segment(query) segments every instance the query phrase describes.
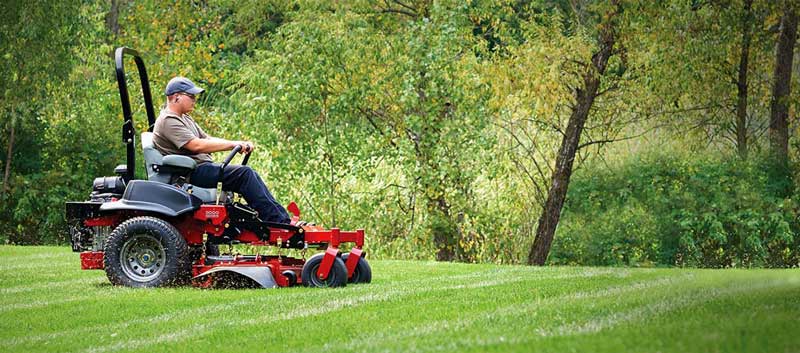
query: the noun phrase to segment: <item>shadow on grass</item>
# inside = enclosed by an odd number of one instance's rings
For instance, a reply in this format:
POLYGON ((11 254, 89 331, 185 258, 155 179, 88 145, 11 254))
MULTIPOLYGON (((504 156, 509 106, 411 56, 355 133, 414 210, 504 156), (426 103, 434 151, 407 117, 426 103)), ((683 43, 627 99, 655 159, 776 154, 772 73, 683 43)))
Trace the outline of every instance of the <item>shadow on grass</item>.
MULTIPOLYGON (((196 287, 189 283, 163 286, 169 288, 179 288, 205 290, 221 290, 219 289, 236 290, 261 289, 263 288, 255 281, 245 276, 234 273, 217 273, 209 282, 207 287, 196 287)), ((126 286, 121 285, 117 286, 107 280, 92 284, 95 289, 106 289, 115 287, 126 288, 126 286)), ((302 287, 300 284, 294 287, 302 287)))
POLYGON ((93 287, 97 289, 105 289, 110 288, 115 286, 110 283, 111 282, 106 281, 102 282, 101 282, 93 284, 93 287))

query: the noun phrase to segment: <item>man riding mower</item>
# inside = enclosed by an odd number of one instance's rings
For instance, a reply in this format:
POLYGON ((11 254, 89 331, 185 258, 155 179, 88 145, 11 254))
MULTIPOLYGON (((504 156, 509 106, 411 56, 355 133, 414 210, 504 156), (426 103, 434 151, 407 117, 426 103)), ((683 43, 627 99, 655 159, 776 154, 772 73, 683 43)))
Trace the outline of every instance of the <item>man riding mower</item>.
MULTIPOLYGON (((211 287, 219 277, 243 276, 262 287, 284 287, 300 284, 317 287, 337 287, 352 283, 370 283, 372 270, 363 255, 364 230, 344 231, 337 228, 325 229, 299 221, 300 211, 294 202, 286 207, 292 218, 289 223, 262 220, 253 206, 238 202, 234 194, 222 190, 222 174, 245 145, 237 145, 219 166, 217 188, 209 188, 193 185, 191 177, 198 167, 196 159, 180 154, 162 155, 154 144, 152 128, 156 121, 145 66, 139 54, 128 48, 118 48, 115 53, 116 73, 123 110, 122 136, 127 148, 127 163, 115 168, 116 177, 95 178, 89 202, 66 202, 66 213, 69 224, 73 251, 80 252, 82 269, 104 269, 112 284, 136 287, 152 287, 188 283, 201 287, 211 287), (149 125, 148 131, 141 134, 147 176, 147 180, 136 180, 135 175, 135 132, 123 65, 124 54, 132 55, 138 68, 149 125), (249 244, 257 249, 261 246, 277 247, 278 255, 256 255, 218 254, 221 244, 249 244), (282 249, 298 249, 304 258, 281 256, 282 249), (307 249, 320 249, 325 252, 304 259, 307 249), (343 244, 350 247, 349 253, 342 254, 339 249, 343 244)), ((249 150, 240 164, 246 165, 251 155, 249 150)))

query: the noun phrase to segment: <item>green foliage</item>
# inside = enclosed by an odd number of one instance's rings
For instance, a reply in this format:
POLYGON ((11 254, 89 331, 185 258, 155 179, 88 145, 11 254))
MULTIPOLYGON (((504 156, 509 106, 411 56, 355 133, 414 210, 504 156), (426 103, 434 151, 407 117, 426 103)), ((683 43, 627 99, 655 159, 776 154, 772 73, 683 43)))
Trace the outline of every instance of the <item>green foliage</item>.
MULTIPOLYGON (((75 102, 71 86, 80 83, 73 80, 71 73, 77 62, 73 56, 73 50, 79 43, 87 23, 80 20, 85 11, 77 1, 54 2, 46 1, 25 2, 9 1, 0 5, 0 40, 3 44, 0 55, 0 138, 2 170, 10 163, 12 172, 7 185, 0 185, 8 194, 0 190, 0 208, 8 211, 0 213, 0 240, 27 243, 39 243, 63 240, 63 216, 53 210, 60 207, 68 195, 77 196, 70 186, 75 186, 75 176, 62 162, 75 150, 69 148, 78 145, 85 145, 87 141, 73 135, 78 129, 64 129, 60 122, 79 114, 66 108, 75 102), (15 136, 11 150, 11 161, 7 160, 12 128, 15 136)), ((93 159, 88 154, 83 159, 93 159)), ((79 157, 73 163, 79 163, 79 157)))
POLYGON ((316 218, 327 224, 356 224, 355 220, 365 221, 378 234, 387 234, 389 241, 421 231, 433 237, 438 248, 445 247, 461 259, 474 259, 475 241, 461 228, 465 219, 476 212, 470 205, 470 184, 474 177, 476 158, 489 144, 480 132, 486 123, 483 102, 487 96, 474 72, 477 64, 473 55, 462 55, 461 49, 472 40, 462 16, 453 9, 435 6, 427 10, 432 17, 408 22, 404 30, 387 33, 380 24, 383 16, 368 13, 348 12, 334 6, 335 11, 310 11, 291 14, 292 22, 280 27, 271 39, 270 50, 257 53, 244 70, 242 93, 237 93, 229 113, 250 116, 253 123, 266 127, 265 134, 252 137, 272 149, 272 158, 267 157, 266 166, 276 178, 277 189, 309 197, 308 203, 328 205, 317 209, 316 218), (397 217, 411 225, 397 227, 397 217), (313 174, 307 171, 308 166, 319 166, 313 174), (302 165, 293 164, 299 158, 306 162, 302 165), (357 194, 359 202, 347 202, 357 194))
MULTIPOLYGON (((653 119, 675 127, 674 132, 680 135, 689 134, 692 138, 686 139, 687 147, 703 150, 712 141, 729 149, 735 149, 737 144, 737 109, 739 66, 742 53, 745 11, 744 0, 720 1, 659 1, 636 4, 636 10, 628 13, 628 29, 621 33, 630 52, 637 55, 627 55, 627 64, 631 69, 641 71, 636 77, 642 88, 641 95, 651 94, 643 103, 642 110, 650 110, 653 119), (687 129, 689 125, 703 128, 687 129)), ((774 28, 779 19, 778 2, 755 0, 749 17, 750 41, 747 70, 747 127, 742 127, 748 138, 747 148, 757 155, 767 140, 760 138, 769 125, 769 104, 774 55, 774 28)))
MULTIPOLYGON (((0 201, 0 241, 27 244, 66 242, 62 202, 86 199, 93 177, 108 176, 126 157, 119 136, 121 113, 111 55, 116 46, 127 46, 143 53, 157 110, 163 103, 162 87, 174 75, 188 76, 206 89, 193 115, 212 136, 253 140, 258 147, 251 161, 280 202, 298 201, 306 219, 331 227, 366 228, 371 256, 504 263, 523 263, 537 225, 558 146, 586 66, 596 48, 596 24, 607 3, 587 1, 347 1, 172 1, 121 1, 118 34, 111 33, 105 22, 110 7, 107 1, 6 1, 0 5, 0 163, 4 168, 12 125, 16 131, 7 193, 0 201)), ((584 169, 578 171, 550 261, 571 264, 726 266, 792 266, 797 264, 796 209, 790 180, 776 181, 786 171, 708 158, 716 151, 670 158, 619 156, 628 161, 612 174, 584 169)), ((592 168, 600 168, 602 159, 616 158, 599 146, 626 133, 639 137, 668 117, 668 128, 655 134, 679 139, 683 151, 727 147, 716 142, 726 134, 735 87, 729 83, 738 48, 742 2, 709 3, 695 9, 687 2, 670 1, 649 3, 627 2, 619 23, 620 53, 612 58, 581 143, 598 142, 578 154, 592 168), (685 121, 711 123, 687 131, 685 121)), ((749 111, 755 123, 766 115, 771 38, 766 30, 776 22, 774 5, 756 1, 749 111)), ((147 129, 137 73, 126 63, 137 132, 147 129)), ((763 125, 753 124, 751 134, 758 137, 763 125)), ((642 150, 656 144, 640 138, 642 150)))
POLYGON ((575 176, 550 260, 555 264, 577 263, 603 265, 669 265, 711 267, 752 267, 756 266, 783 267, 798 265, 798 244, 796 234, 800 231, 795 200, 781 198, 769 192, 779 180, 771 179, 764 163, 695 156, 691 159, 680 153, 650 153, 630 158, 605 170, 585 168, 575 176))

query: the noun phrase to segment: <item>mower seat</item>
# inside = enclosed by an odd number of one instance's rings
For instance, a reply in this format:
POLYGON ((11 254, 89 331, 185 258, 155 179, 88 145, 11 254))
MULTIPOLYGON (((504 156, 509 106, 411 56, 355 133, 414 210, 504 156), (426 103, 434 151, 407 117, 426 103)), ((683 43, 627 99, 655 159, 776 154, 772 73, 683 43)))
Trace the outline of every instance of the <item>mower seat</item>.
MULTIPOLYGON (((148 180, 165 183, 169 184, 173 180, 173 175, 177 172, 188 174, 196 168, 197 162, 190 157, 179 155, 170 155, 164 156, 156 149, 154 145, 152 132, 143 132, 141 135, 141 142, 143 150, 148 180)), ((205 203, 215 202, 217 197, 217 190, 214 188, 202 188, 184 183, 181 188, 191 193, 199 198, 205 203)))

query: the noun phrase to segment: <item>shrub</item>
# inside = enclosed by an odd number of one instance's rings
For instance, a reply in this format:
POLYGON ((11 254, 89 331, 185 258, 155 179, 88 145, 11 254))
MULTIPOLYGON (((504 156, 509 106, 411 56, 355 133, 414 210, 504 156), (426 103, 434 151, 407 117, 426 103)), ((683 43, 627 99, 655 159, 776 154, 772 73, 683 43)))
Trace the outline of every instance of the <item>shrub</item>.
POLYGON ((772 184, 784 182, 771 176, 769 166, 761 162, 744 162, 734 159, 695 155, 646 153, 606 169, 584 168, 574 176, 550 261, 556 264, 616 265, 647 265, 651 264, 708 267, 789 267, 798 265, 798 241, 795 235, 799 228, 795 203, 791 198, 782 198, 784 188, 772 184))

